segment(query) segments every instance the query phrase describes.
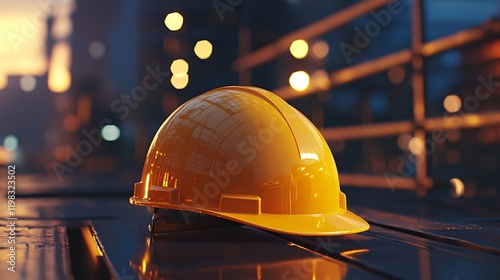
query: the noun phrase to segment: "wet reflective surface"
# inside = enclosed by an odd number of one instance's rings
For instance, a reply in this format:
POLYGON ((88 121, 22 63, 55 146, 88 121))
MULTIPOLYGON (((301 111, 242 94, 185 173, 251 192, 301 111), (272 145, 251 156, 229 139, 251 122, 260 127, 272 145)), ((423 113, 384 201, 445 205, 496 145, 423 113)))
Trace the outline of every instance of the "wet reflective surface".
MULTIPOLYGON (((350 205, 354 211, 372 223, 369 231, 359 234, 331 237, 301 237, 273 234, 246 226, 232 226, 164 233, 151 238, 146 226, 151 222, 151 215, 144 208, 128 205, 127 196, 117 196, 17 197, 16 202, 17 222, 16 273, 8 272, 4 264, 0 271, 0 279, 70 279, 72 272, 70 264, 75 261, 69 254, 69 246, 73 241, 67 234, 67 226, 77 221, 89 220, 94 228, 114 275, 122 279, 326 279, 402 278, 407 279, 496 279, 500 272, 498 209, 494 204, 477 201, 453 201, 438 199, 418 199, 401 192, 376 193, 352 189, 347 191, 354 201, 350 205)), ((8 251, 7 241, 6 213, 1 212, 2 228, 0 232, 0 260, 5 264, 8 251)))

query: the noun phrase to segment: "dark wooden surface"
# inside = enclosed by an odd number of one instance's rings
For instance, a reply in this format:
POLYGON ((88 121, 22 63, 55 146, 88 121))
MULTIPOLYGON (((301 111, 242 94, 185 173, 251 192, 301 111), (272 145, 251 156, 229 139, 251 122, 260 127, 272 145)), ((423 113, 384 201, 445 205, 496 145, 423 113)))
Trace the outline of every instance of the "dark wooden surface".
MULTIPOLYGON (((102 264, 113 277, 124 279, 329 279, 344 278, 348 279, 389 278, 416 279, 498 279, 500 275, 500 207, 495 196, 470 199, 452 199, 443 192, 437 192, 421 199, 411 192, 344 188, 348 198, 348 208, 360 215, 371 223, 371 229, 364 233, 334 237, 303 237, 275 234, 244 226, 232 226, 167 233, 151 238, 147 228, 151 218, 146 208, 129 205, 127 191, 132 188, 118 181, 106 191, 102 183, 86 186, 84 190, 58 192, 54 185, 50 196, 37 183, 27 184, 23 194, 21 186, 16 201, 17 228, 16 273, 7 272, 7 248, 6 210, 1 212, 0 249, 0 279, 69 279, 74 276, 78 280, 80 275, 73 275, 74 268, 84 262, 70 247, 78 241, 68 237, 68 232, 84 225, 91 225, 103 250, 102 264)), ((2 193, 2 206, 6 198, 2 193)))

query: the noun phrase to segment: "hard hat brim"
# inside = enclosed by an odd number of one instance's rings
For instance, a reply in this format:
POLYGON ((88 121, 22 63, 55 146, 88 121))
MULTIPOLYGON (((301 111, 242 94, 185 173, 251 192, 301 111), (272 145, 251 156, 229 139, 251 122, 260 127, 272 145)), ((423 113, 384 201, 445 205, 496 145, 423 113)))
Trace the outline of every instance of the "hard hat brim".
POLYGON ((326 214, 270 214, 266 213, 254 214, 246 214, 222 212, 207 209, 195 208, 183 205, 174 205, 166 203, 146 201, 131 197, 130 203, 136 205, 146 206, 202 213, 230 220, 236 222, 279 233, 306 236, 326 236, 352 234, 367 231, 370 227, 368 223, 360 217, 353 213, 347 210, 341 210, 336 213, 326 214))
POLYGON ((365 231, 369 229, 369 224, 357 215, 347 210, 341 213, 329 214, 294 214, 289 214, 285 215, 261 213, 257 215, 251 214, 227 213, 222 212, 201 211, 213 215, 260 228, 280 233, 296 235, 315 236, 325 236, 351 234, 365 231))

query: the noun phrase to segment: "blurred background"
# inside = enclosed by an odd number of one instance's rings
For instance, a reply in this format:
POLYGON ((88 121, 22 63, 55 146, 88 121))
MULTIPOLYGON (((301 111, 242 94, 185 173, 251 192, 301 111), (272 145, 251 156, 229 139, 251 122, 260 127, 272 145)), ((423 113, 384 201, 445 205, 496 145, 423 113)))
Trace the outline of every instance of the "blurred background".
POLYGON ((95 178, 102 191, 131 193, 133 183, 139 180, 147 150, 155 133, 166 117, 182 103, 208 90, 225 85, 253 85, 273 91, 302 112, 318 126, 329 143, 341 174, 342 185, 412 190, 424 197, 435 186, 446 186, 453 177, 452 197, 497 197, 500 165, 500 2, 496 0, 357 1, 245 0, 184 1, 56 0, 0 0, 0 165, 16 164, 18 174, 23 176, 24 192, 62 192, 87 186, 95 178))

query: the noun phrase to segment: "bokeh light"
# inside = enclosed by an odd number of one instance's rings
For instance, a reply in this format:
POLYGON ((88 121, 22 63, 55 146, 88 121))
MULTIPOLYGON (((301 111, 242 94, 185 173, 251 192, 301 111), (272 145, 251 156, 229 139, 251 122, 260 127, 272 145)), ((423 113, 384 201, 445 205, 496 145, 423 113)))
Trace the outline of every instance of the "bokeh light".
POLYGON ((390 81, 394 84, 399 84, 403 82, 405 78, 406 75, 405 70, 402 66, 398 65, 390 67, 387 74, 390 81))
POLYGON ((36 86, 37 82, 35 78, 32 76, 22 76, 20 80, 20 86, 22 90, 26 92, 30 92, 34 90, 36 86))
POLYGON ((80 126, 80 120, 74 115, 71 114, 66 116, 63 119, 63 127, 68 131, 73 132, 77 130, 80 126))
POLYGON ((18 147, 18 140, 16 136, 12 135, 7 135, 9 136, 6 136, 3 142, 3 144, 6 150, 8 150, 12 151, 17 149, 18 147))
POLYGON ((454 113, 459 111, 462 105, 461 98, 456 95, 448 95, 444 100, 443 105, 446 111, 450 113, 454 113))
POLYGON ((413 155, 419 155, 423 153, 425 149, 425 144, 422 140, 422 139, 415 137, 414 137, 410 140, 409 145, 409 149, 413 155))
POLYGON ((293 73, 292 73, 289 79, 289 83, 292 88, 298 91, 302 91, 306 89, 309 85, 310 81, 310 78, 308 74, 304 71, 297 71, 293 73))
POLYGON ((173 75, 179 77, 183 76, 187 74, 189 69, 189 64, 183 59, 177 59, 173 61, 170 67, 170 69, 173 75))
POLYGON ((207 40, 200 40, 195 44, 194 51, 197 56, 201 59, 206 59, 210 57, 212 53, 213 49, 213 47, 211 43, 207 40))
POLYGON ((117 140, 120 136, 120 129, 115 125, 105 125, 101 130, 101 135, 105 141, 113 141, 117 140))
POLYGON ((189 81, 189 75, 187 74, 180 76, 172 76, 171 79, 171 83, 175 89, 184 89, 187 85, 189 81))
POLYGON ((308 53, 308 43, 304 40, 301 39, 293 41, 289 48, 290 52, 295 58, 300 59, 304 58, 308 53))
POLYGON ((412 139, 412 135, 408 133, 403 133, 399 135, 397 139, 397 144, 400 149, 404 151, 405 151, 409 150, 409 146, 410 142, 412 139))
POLYGON ((8 84, 8 79, 7 75, 0 73, 0 90, 5 88, 8 84))
POLYGON ((95 59, 99 59, 103 57, 106 51, 106 48, 104 44, 100 41, 94 41, 89 44, 89 48, 88 51, 90 56, 95 59))
POLYGON ((172 31, 176 31, 180 29, 182 27, 183 23, 184 20, 182 15, 180 13, 176 12, 172 12, 172 13, 167 14, 164 21, 165 25, 168 29, 172 31))
POLYGON ((312 53, 314 56, 315 57, 319 59, 323 58, 327 56, 329 52, 329 45, 324 41, 320 40, 320 41, 315 42, 312 47, 312 53))

